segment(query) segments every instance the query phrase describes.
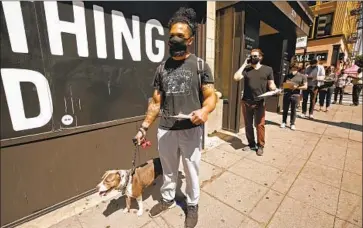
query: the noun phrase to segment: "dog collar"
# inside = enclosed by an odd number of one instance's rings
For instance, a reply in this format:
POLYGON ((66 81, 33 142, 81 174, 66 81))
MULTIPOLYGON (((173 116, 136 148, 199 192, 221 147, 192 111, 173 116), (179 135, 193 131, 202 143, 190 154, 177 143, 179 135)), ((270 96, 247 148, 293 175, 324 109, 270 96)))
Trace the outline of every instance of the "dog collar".
MULTIPOLYGON (((127 192, 127 188, 132 180, 132 176, 130 175, 132 175, 131 170, 128 170, 126 174, 126 178, 125 185, 123 186, 121 186, 121 182, 120 181, 119 189, 121 190, 122 194, 128 193, 127 192)), ((122 175, 120 172, 120 176, 122 175)))

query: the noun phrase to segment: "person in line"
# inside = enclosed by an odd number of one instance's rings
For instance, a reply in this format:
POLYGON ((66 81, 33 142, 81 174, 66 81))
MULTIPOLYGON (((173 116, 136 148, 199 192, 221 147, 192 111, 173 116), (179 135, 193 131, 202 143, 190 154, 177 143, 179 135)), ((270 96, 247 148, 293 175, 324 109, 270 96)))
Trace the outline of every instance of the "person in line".
POLYGON ((313 119, 313 113, 314 109, 318 90, 317 86, 318 86, 317 82, 318 76, 325 76, 325 72, 323 67, 320 65, 318 65, 318 61, 316 59, 312 59, 314 60, 311 60, 309 64, 311 64, 306 68, 305 75, 307 76, 307 80, 308 86, 307 90, 303 90, 303 96, 302 113, 299 117, 304 118, 306 117, 307 107, 307 103, 310 96, 309 117, 309 118, 313 119))
POLYGON ((271 67, 261 64, 263 57, 263 52, 259 49, 253 49, 249 58, 247 58, 243 64, 234 75, 234 80, 237 81, 244 79, 244 90, 241 104, 242 108, 242 113, 244 117, 246 135, 249 145, 242 149, 245 151, 252 150, 257 150, 256 153, 258 156, 262 156, 264 151, 263 151, 265 144, 265 99, 260 97, 259 96, 267 92, 267 88, 273 91, 277 90, 274 80, 273 71, 271 67), (253 122, 254 120, 257 131, 257 148, 256 145, 254 134, 253 122))
POLYGON ((324 101, 325 103, 325 112, 329 111, 329 109, 331 102, 331 98, 335 87, 336 75, 335 71, 335 67, 333 65, 326 69, 326 76, 324 82, 324 84, 320 87, 319 96, 319 102, 320 108, 319 106, 319 111, 321 111, 324 106, 324 101))
POLYGON ((199 173, 203 131, 202 126, 207 120, 209 115, 215 108, 217 99, 215 94, 214 85, 214 80, 210 68, 207 63, 190 52, 190 48, 194 40, 197 28, 196 15, 194 9, 181 7, 173 16, 169 22, 169 49, 170 57, 157 68, 153 84, 154 88, 153 96, 149 104, 147 113, 145 119, 142 124, 135 137, 139 143, 145 138, 147 130, 157 117, 161 109, 161 116, 157 134, 159 154, 163 170, 163 184, 160 190, 162 198, 149 212, 149 217, 156 217, 176 205, 175 198, 178 176, 179 161, 181 155, 186 179, 186 215, 184 227, 189 228, 195 227, 198 221, 198 204, 200 196, 199 173), (174 118, 179 114, 187 114, 191 118, 183 119, 174 118))
POLYGON ((358 106, 359 104, 359 97, 363 87, 362 72, 362 68, 359 68, 357 72, 358 73, 356 77, 352 76, 350 76, 353 80, 352 79, 353 87, 352 96, 353 104, 351 105, 358 106))
POLYGON ((342 105, 343 98, 344 94, 344 90, 346 83, 346 76, 344 72, 344 69, 342 69, 340 73, 336 77, 335 88, 334 95, 334 99, 333 104, 336 104, 337 102, 338 96, 339 94, 339 104, 342 105))
MULTIPOLYGON (((300 90, 299 99, 297 106, 297 109, 300 109, 301 107, 301 103, 303 100, 303 95, 302 90, 300 90)), ((303 74, 304 74, 305 70, 305 67, 303 66, 301 67, 299 67, 298 73, 303 74)))
POLYGON ((298 72, 298 65, 292 65, 289 74, 286 75, 284 79, 284 85, 283 106, 283 116, 281 126, 281 128, 286 128, 287 118, 290 105, 291 107, 290 126, 291 130, 295 130, 296 110, 300 95, 300 90, 306 90, 308 86, 307 85, 307 80, 306 76, 298 72))

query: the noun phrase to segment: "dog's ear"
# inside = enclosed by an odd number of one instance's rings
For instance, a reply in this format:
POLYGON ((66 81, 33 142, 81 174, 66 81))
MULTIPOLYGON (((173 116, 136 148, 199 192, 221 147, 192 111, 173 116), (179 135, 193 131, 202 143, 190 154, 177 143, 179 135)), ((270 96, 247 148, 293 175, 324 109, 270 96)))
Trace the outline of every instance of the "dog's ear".
POLYGON ((106 179, 105 178, 108 174, 109 171, 106 171, 103 175, 101 179, 104 180, 102 179, 106 179))
POLYGON ((106 171, 104 175, 103 175, 101 179, 105 179, 109 174, 113 173, 117 173, 117 170, 110 170, 106 171))

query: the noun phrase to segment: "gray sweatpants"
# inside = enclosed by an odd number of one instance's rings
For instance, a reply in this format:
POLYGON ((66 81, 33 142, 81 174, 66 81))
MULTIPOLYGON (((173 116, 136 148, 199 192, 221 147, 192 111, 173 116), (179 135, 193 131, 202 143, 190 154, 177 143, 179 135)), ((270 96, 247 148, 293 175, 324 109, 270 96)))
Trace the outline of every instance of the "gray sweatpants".
POLYGON ((178 171, 181 154, 186 180, 186 187, 187 205, 194 205, 198 204, 200 195, 199 176, 199 169, 201 157, 202 135, 203 131, 201 127, 195 127, 195 128, 184 130, 164 130, 159 128, 157 133, 159 154, 163 170, 163 184, 161 188, 161 194, 164 200, 168 200, 169 201, 174 200, 175 196, 178 178, 178 171))

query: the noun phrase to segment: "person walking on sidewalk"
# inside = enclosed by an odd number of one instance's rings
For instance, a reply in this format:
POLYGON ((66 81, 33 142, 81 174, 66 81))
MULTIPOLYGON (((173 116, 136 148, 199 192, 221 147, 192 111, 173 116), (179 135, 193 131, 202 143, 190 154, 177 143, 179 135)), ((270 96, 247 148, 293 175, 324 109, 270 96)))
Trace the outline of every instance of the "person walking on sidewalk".
POLYGON ((271 67, 261 64, 263 57, 263 52, 259 49, 253 49, 249 58, 247 58, 241 67, 234 75, 234 80, 239 81, 244 78, 244 90, 242 100, 242 111, 244 118, 246 135, 248 142, 248 146, 242 149, 245 150, 257 150, 257 155, 262 156, 264 151, 263 150, 265 143, 265 99, 264 98, 257 97, 267 92, 267 87, 271 90, 277 90, 274 80, 273 71, 271 67), (254 135, 253 120, 255 121, 255 125, 257 129, 257 149, 254 135))
MULTIPOLYGON (((298 106, 297 104, 297 108, 298 110, 301 106, 301 103, 303 99, 303 95, 302 90, 300 90, 299 99, 298 106)), ((303 74, 304 74, 305 70, 305 67, 303 66, 301 67, 299 67, 298 73, 303 74)))
POLYGON ((289 108, 291 104, 291 108, 290 125, 291 130, 295 130, 296 129, 295 125, 296 115, 297 103, 298 105, 300 94, 300 90, 306 90, 307 88, 307 80, 306 76, 298 72, 298 65, 293 65, 290 70, 290 73, 285 76, 284 80, 284 84, 283 107, 283 116, 281 125, 281 129, 286 127, 287 117, 289 108))
POLYGON ((329 109, 331 102, 331 98, 335 87, 335 83, 334 83, 336 80, 335 68, 336 67, 332 66, 327 69, 324 83, 321 87, 319 93, 319 102, 320 108, 319 106, 319 111, 321 111, 324 105, 324 101, 325 103, 325 110, 326 112, 330 110, 329 109))
POLYGON ((353 78, 353 86, 352 97, 354 107, 359 105, 359 97, 363 87, 362 72, 362 68, 359 68, 357 73, 359 74, 355 77, 349 76, 353 78))
POLYGON ((333 104, 336 104, 337 102, 338 96, 339 94, 339 103, 341 106, 343 99, 344 94, 344 90, 346 83, 346 76, 344 72, 344 69, 342 69, 339 75, 336 75, 335 89, 334 92, 334 99, 333 104))
POLYGON ((310 65, 306 68, 305 74, 307 77, 307 82, 308 86, 307 90, 303 90, 303 95, 302 112, 301 117, 304 118, 306 117, 307 107, 307 103, 310 95, 309 117, 309 118, 313 118, 313 113, 316 100, 316 98, 318 90, 318 84, 317 82, 318 76, 325 76, 325 72, 324 68, 320 65, 318 65, 318 60, 314 59, 310 61, 310 65))
POLYGON ((185 227, 190 228, 195 227, 198 221, 198 203, 200 195, 199 176, 203 130, 201 126, 208 120, 208 114, 214 110, 217 100, 214 89, 214 81, 209 65, 188 51, 193 43, 197 27, 195 10, 188 8, 181 7, 169 21, 169 47, 170 57, 157 68, 153 84, 154 88, 153 96, 149 104, 147 114, 138 132, 135 137, 139 142, 144 139, 148 128, 154 121, 162 110, 157 136, 158 142, 158 149, 163 171, 163 184, 160 190, 162 198, 159 203, 153 206, 149 213, 150 217, 156 217, 167 210, 175 206, 175 196, 177 184, 179 163, 181 154, 186 180, 186 200, 187 205, 186 212, 185 227), (190 119, 179 119, 172 117, 180 114, 189 114, 190 119))

